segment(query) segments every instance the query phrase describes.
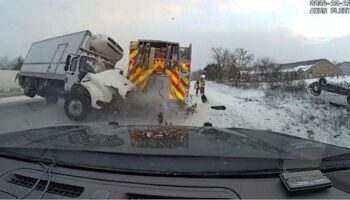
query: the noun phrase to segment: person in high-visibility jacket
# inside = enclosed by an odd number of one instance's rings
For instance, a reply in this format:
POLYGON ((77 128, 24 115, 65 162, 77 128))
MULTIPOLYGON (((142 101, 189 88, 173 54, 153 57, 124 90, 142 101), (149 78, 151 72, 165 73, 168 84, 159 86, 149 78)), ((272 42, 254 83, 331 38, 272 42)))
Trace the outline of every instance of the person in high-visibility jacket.
POLYGON ((199 82, 199 87, 201 95, 204 95, 205 87, 205 82, 204 78, 202 79, 200 79, 199 82))
POLYGON ((200 94, 203 95, 204 95, 205 87, 205 79, 204 81, 205 76, 203 75, 199 76, 201 77, 196 81, 194 88, 195 87, 196 92, 196 96, 198 96, 198 91, 200 91, 200 94))
POLYGON ((198 96, 199 88, 199 79, 197 79, 195 83, 194 88, 196 91, 196 96, 198 96))

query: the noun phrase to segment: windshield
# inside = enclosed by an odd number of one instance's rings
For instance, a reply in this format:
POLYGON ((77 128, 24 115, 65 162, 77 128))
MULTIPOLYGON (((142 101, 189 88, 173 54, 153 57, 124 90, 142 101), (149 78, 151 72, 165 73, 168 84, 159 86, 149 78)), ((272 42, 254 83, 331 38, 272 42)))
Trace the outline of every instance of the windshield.
MULTIPOLYGON (((350 5, 348 1, 282 0, 219 0, 215 1, 193 0, 152 0, 147 1, 127 0, 104 1, 93 0, 62 2, 37 0, 28 2, 19 0, 0 1, 2 25, 0 52, 0 147, 10 155, 36 158, 36 154, 51 148, 58 156, 55 160, 73 165, 82 165, 66 158, 64 154, 75 153, 85 159, 98 153, 103 153, 112 160, 112 156, 132 156, 151 157, 155 163, 174 162, 173 172, 224 172, 232 168, 235 173, 244 169, 282 171, 309 169, 327 170, 341 168, 350 168, 347 155, 350 147, 350 55, 348 50, 350 42, 350 5), (196 161, 205 163, 202 168, 193 166, 196 161), (247 163, 235 169, 234 162, 247 163)), ((125 162, 125 166, 101 165, 102 168, 131 169, 142 171, 142 166, 165 172, 171 169, 153 167, 140 161, 137 169, 125 162)), ((135 157, 122 157, 133 161, 135 157)))
POLYGON ((255 131, 243 129, 224 129, 176 126, 166 128, 161 126, 64 126, 16 132, 1 135, 0 155, 7 155, 39 161, 46 161, 73 166, 81 166, 121 171, 156 173, 211 175, 247 175, 251 173, 278 173, 288 170, 311 170, 315 169, 330 170, 349 168, 350 162, 350 150, 334 146, 269 131, 255 131), (107 161, 120 159, 130 161, 121 163, 107 161), (71 159, 71 155, 79 154, 79 158, 71 159), (86 158, 90 158, 89 163, 84 162, 86 158), (141 156, 147 158, 139 160, 141 156), (342 158, 342 162, 336 161, 342 158), (11 136, 16 136, 16 139, 11 136))
POLYGON ((99 73, 106 70, 105 66, 103 65, 94 58, 86 57, 84 56, 80 58, 80 62, 79 67, 80 72, 91 73, 99 73))

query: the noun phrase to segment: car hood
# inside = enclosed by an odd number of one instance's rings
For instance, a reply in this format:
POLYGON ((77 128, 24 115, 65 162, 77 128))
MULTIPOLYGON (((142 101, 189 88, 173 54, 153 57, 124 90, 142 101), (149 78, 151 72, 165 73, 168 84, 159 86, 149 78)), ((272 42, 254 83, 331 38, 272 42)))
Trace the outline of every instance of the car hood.
POLYGON ((303 160, 318 160, 324 157, 333 156, 339 154, 350 153, 349 149, 330 145, 274 132, 270 131, 233 128, 222 129, 203 127, 165 126, 111 126, 69 126, 34 129, 0 135, 0 147, 9 147, 54 148, 87 150, 92 151, 135 154, 142 155, 161 155, 172 156, 176 155, 193 156, 230 157, 259 158, 296 159, 303 160))

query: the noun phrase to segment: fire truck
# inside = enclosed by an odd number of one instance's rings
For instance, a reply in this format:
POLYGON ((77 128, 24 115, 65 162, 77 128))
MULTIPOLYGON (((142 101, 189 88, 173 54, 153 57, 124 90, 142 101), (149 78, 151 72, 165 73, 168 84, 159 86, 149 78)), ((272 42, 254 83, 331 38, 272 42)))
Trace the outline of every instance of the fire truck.
POLYGON ((142 93, 147 94, 149 98, 142 97, 143 99, 154 101, 154 97, 160 97, 164 100, 178 102, 185 105, 188 99, 190 84, 191 56, 191 44, 187 47, 181 47, 179 43, 166 41, 152 40, 139 40, 137 41, 131 41, 130 46, 129 61, 127 77, 135 86, 135 91, 138 93, 142 93))

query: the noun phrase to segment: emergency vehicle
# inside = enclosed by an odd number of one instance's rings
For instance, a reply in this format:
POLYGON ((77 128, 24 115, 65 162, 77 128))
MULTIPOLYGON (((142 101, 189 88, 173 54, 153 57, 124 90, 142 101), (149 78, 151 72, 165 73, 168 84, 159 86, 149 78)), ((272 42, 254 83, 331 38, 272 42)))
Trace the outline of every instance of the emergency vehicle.
POLYGON ((187 47, 181 47, 179 43, 166 41, 150 40, 140 40, 136 41, 131 41, 130 46, 129 62, 127 78, 135 85, 135 90, 138 92, 142 92, 146 93, 151 92, 148 90, 155 90, 159 89, 158 91, 162 96, 168 100, 174 100, 178 102, 186 104, 190 87, 191 54, 191 44, 187 47))

